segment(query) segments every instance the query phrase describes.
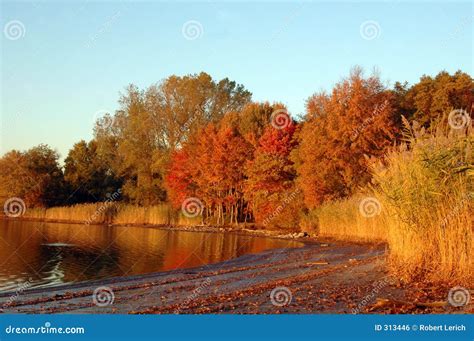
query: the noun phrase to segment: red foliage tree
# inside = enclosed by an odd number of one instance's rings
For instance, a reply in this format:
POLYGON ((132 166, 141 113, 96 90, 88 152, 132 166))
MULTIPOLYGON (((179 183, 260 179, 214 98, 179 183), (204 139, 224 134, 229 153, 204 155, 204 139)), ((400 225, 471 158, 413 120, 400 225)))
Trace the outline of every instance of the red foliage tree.
POLYGON ((290 154, 296 146, 297 142, 294 138, 296 128, 295 124, 292 123, 279 129, 272 126, 268 126, 259 140, 259 144, 254 153, 254 159, 248 162, 246 166, 245 198, 250 202, 256 222, 263 225, 273 225, 283 227, 293 227, 297 222, 299 210, 295 207, 299 197, 298 190, 295 188, 294 181, 296 174, 293 163, 290 158, 290 154))

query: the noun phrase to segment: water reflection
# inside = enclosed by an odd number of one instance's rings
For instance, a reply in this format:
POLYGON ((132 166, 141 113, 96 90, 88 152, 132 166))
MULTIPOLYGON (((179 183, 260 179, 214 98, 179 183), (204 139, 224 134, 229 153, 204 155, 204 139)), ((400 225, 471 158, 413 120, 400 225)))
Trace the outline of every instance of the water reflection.
POLYGON ((0 221, 0 291, 15 290, 20 283, 32 280, 31 287, 51 286, 63 283, 69 283, 117 276, 132 275, 190 267, 222 261, 250 253, 256 253, 270 248, 299 247, 300 243, 289 241, 241 236, 233 234, 203 233, 164 230, 152 228, 126 227, 113 227, 10 221, 0 221))

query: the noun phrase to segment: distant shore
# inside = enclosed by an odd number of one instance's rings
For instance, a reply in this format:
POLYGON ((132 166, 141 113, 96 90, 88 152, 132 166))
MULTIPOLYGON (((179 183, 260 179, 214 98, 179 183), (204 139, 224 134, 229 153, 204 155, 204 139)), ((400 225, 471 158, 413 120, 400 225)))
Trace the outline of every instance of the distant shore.
MULTIPOLYGON (((119 226, 142 227, 157 228, 181 231, 198 232, 202 232, 223 233, 227 232, 236 233, 253 236, 284 239, 298 239, 311 237, 307 232, 298 232, 290 230, 274 229, 264 229, 264 228, 249 224, 217 226, 207 225, 180 225, 158 224, 130 223, 115 223, 109 224, 99 223, 93 225, 102 226, 119 226)), ((32 221, 48 223, 67 224, 84 225, 84 221, 75 221, 55 219, 49 219, 25 217, 13 218, 9 218, 4 216, 0 216, 0 220, 6 220, 13 221, 17 220, 26 221, 32 221)))

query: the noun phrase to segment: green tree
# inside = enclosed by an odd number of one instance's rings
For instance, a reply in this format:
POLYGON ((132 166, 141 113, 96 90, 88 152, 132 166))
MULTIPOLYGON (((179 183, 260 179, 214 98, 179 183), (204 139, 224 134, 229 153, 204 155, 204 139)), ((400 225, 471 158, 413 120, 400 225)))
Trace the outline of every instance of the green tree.
POLYGON ((240 111, 250 100, 251 95, 243 86, 227 79, 215 82, 206 72, 182 77, 172 76, 159 83, 151 86, 145 90, 141 90, 131 84, 120 99, 121 109, 112 117, 110 122, 99 122, 96 126, 96 137, 99 153, 111 155, 115 152, 113 167, 124 180, 124 194, 133 202, 146 205, 165 200, 166 196, 163 181, 165 170, 169 163, 171 154, 186 142, 191 135, 210 122, 217 123, 228 111, 240 111))
POLYGON ((405 102, 405 106, 409 107, 408 114, 414 113, 412 116, 402 113, 408 118, 412 118, 427 127, 431 122, 449 114, 453 109, 463 109, 471 113, 471 107, 474 102, 474 81, 471 76, 464 72, 458 71, 452 75, 444 70, 434 77, 425 75, 421 77, 419 82, 411 87, 407 93, 405 98, 401 97, 405 102))
POLYGON ((121 188, 121 182, 113 172, 109 165, 100 156, 97 151, 97 142, 93 140, 88 143, 83 140, 74 145, 69 152, 68 156, 65 160, 65 165, 64 169, 65 179, 71 190, 71 194, 68 203, 89 202, 103 201, 108 199, 109 195, 121 188))

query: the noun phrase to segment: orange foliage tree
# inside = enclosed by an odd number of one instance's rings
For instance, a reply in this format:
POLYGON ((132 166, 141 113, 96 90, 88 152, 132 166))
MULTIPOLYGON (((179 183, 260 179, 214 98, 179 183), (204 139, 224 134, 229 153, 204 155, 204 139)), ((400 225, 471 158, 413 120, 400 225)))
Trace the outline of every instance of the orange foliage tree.
POLYGON ((252 146, 244 139, 236 128, 226 125, 217 126, 212 123, 201 130, 177 151, 173 156, 166 180, 169 196, 175 206, 179 206, 186 197, 194 196, 201 200, 205 206, 204 212, 206 220, 217 224, 236 223, 245 219, 246 205, 243 198, 244 164, 252 156, 252 146))
POLYGON ((374 75, 364 79, 361 69, 356 68, 351 72, 350 76, 336 85, 330 95, 323 93, 313 95, 307 102, 307 114, 306 121, 301 129, 299 149, 295 155, 295 161, 298 165, 298 185, 303 191, 307 208, 313 208, 325 201, 348 196, 370 181, 370 173, 368 169, 368 160, 372 157, 380 157, 393 142, 396 136, 396 119, 393 107, 393 96, 382 84, 378 76, 374 75))

